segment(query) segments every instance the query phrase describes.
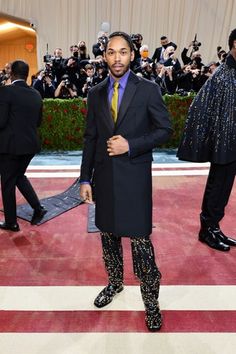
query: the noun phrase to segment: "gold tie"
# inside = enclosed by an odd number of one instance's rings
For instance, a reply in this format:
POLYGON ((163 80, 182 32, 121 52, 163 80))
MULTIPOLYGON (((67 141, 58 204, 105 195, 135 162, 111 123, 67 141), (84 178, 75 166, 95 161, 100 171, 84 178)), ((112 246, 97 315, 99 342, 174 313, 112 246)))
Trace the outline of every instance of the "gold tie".
POLYGON ((116 123, 117 118, 118 114, 118 105, 119 89, 118 91, 119 87, 119 82, 117 81, 114 82, 114 87, 111 103, 111 111, 114 122, 116 123))

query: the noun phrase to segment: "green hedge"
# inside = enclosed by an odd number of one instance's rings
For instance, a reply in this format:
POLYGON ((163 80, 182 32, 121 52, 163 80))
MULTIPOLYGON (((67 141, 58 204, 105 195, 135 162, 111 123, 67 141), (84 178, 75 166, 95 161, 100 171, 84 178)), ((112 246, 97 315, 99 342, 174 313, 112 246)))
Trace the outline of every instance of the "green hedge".
POLYGON ((86 104, 82 99, 71 99, 66 100, 58 99, 45 99, 43 106, 43 120, 39 131, 43 150, 63 151, 76 150, 81 150, 83 143, 83 134, 85 126, 85 119, 87 111, 86 104))
MULTIPOLYGON (((45 99, 43 107, 43 121, 40 130, 40 135, 42 143, 42 149, 52 151, 60 151, 81 150, 83 146, 83 134, 85 126, 87 109, 85 101, 79 98, 77 99, 68 100, 54 99, 45 99)), ((174 132, 171 139, 164 147, 171 148, 176 148, 178 145, 186 117, 188 108, 194 96, 184 96, 174 95, 170 96, 166 95, 164 99, 170 113, 172 121, 174 132)))
POLYGON ((170 148, 177 148, 179 144, 183 131, 188 111, 188 109, 192 101, 195 96, 196 95, 192 94, 189 96, 181 96, 176 94, 174 95, 166 95, 163 97, 171 117, 173 132, 172 136, 168 143, 163 146, 163 147, 170 148))

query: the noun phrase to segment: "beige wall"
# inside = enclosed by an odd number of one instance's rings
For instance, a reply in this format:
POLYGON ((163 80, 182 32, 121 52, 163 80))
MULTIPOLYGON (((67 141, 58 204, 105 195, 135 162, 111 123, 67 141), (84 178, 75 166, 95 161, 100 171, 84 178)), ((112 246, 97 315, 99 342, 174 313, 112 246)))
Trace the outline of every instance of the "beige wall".
POLYGON ((87 42, 90 54, 92 45, 95 41, 102 22, 110 22, 112 31, 117 30, 123 30, 129 33, 143 33, 144 43, 149 45, 151 55, 159 43, 159 39, 162 34, 168 35, 169 39, 178 44, 178 54, 194 37, 195 33, 199 34, 198 38, 202 43, 201 51, 203 55, 204 62, 207 63, 216 58, 216 47, 220 45, 227 50, 227 40, 230 30, 236 27, 236 0, 117 0, 0 0, 0 6, 1 12, 24 19, 29 22, 33 21, 36 25, 36 30, 38 45, 38 62, 41 67, 42 59, 48 42, 51 53, 56 46, 62 47, 65 56, 69 55, 69 45, 83 39, 87 42))

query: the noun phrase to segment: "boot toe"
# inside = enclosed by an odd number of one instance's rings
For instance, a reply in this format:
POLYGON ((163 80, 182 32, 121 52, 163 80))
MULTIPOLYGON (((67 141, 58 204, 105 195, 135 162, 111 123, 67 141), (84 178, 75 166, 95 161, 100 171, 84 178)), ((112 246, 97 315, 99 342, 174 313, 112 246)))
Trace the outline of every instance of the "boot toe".
POLYGON ((149 331, 156 332, 154 331, 159 331, 162 325, 162 316, 159 307, 154 308, 156 309, 148 309, 148 307, 145 311, 145 322, 147 327, 149 331))

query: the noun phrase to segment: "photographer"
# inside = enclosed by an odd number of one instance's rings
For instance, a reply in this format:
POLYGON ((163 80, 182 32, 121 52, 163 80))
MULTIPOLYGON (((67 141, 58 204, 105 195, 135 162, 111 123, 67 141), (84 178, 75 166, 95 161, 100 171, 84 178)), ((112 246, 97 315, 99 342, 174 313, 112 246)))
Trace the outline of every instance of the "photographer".
POLYGON ((90 89, 94 86, 95 86, 94 78, 95 70, 94 66, 91 64, 87 64, 85 67, 86 80, 82 88, 82 94, 84 98, 86 98, 90 89))
POLYGON ((134 54, 135 54, 134 58, 134 62, 139 58, 141 57, 140 50, 140 49, 142 45, 143 36, 139 33, 135 34, 131 34, 131 38, 134 48, 134 54))
MULTIPOLYGON (((146 69, 152 62, 151 58, 149 58, 149 54, 148 45, 144 44, 146 45, 142 45, 139 50, 140 56, 141 57, 137 58, 133 64, 133 68, 132 70, 136 73, 141 73, 143 77, 147 78, 146 77, 146 69)), ((151 67, 151 71, 152 73, 152 69, 151 67)))
POLYGON ((70 57, 64 61, 63 65, 64 75, 68 75, 70 82, 77 88, 79 84, 80 71, 80 67, 78 57, 72 56, 70 57))
POLYGON ((6 74, 4 69, 0 71, 0 86, 4 86, 10 83, 9 82, 10 77, 6 74))
POLYGON ((32 86, 41 94, 42 99, 47 98, 54 98, 55 87, 51 74, 46 70, 41 70, 38 75, 36 81, 35 79, 32 86))
POLYGON ((227 55, 226 51, 221 48, 223 47, 219 46, 217 48, 217 54, 219 61, 217 62, 217 66, 218 66, 223 63, 225 62, 227 55))
POLYGON ((73 57, 78 58, 79 54, 79 49, 78 45, 71 45, 70 47, 71 57, 73 57))
POLYGON ((94 64, 95 66, 95 74, 93 79, 94 81, 94 85, 96 85, 102 81, 107 77, 108 73, 107 63, 105 62, 103 57, 101 56, 99 57, 98 55, 97 60, 94 64))
POLYGON ((183 92, 198 92, 207 80, 212 74, 214 70, 214 68, 216 64, 215 63, 211 63, 207 66, 202 66, 201 70, 195 66, 194 62, 193 64, 189 64, 184 66, 179 73, 177 77, 178 88, 177 91, 178 94, 184 95, 183 92))
POLYGON ((186 49, 185 47, 181 53, 181 58, 183 62, 184 65, 191 64, 196 64, 197 68, 200 69, 205 64, 202 64, 201 53, 199 52, 199 48, 201 45, 201 44, 197 39, 197 35, 195 35, 195 37, 193 41, 192 40, 186 49), (187 54, 190 49, 191 47, 191 53, 189 57, 187 54))
POLYGON ((6 86, 11 84, 10 74, 11 70, 11 65, 10 63, 6 63, 4 68, 1 72, 0 77, 0 86, 6 86))
POLYGON ((177 85, 177 81, 175 76, 173 74, 173 67, 169 66, 164 66, 164 64, 158 63, 156 64, 154 63, 153 71, 156 76, 155 81, 160 87, 162 95, 168 94, 171 95, 175 93, 177 85))
POLYGON ((177 57, 176 58, 175 47, 173 46, 168 46, 165 50, 163 54, 163 62, 164 66, 168 67, 172 67, 173 70, 172 71, 176 74, 181 70, 181 66, 179 61, 177 57))
POLYGON ((63 59, 62 54, 62 49, 60 48, 56 48, 54 51, 54 55, 55 56, 51 57, 51 69, 54 81, 56 87, 58 86, 64 73, 64 69, 63 66, 65 59, 63 59))
POLYGON ((78 49, 79 47, 78 53, 78 57, 80 61, 83 60, 89 60, 90 58, 89 54, 87 53, 87 49, 85 41, 80 41, 78 44, 78 49))
POLYGON ((169 41, 167 37, 168 36, 162 36, 160 39, 161 47, 156 48, 152 58, 153 62, 158 63, 156 62, 164 63, 164 60, 163 55, 165 50, 170 46, 174 47, 174 51, 175 50, 177 49, 177 45, 174 43, 169 41))
POLYGON ((77 91, 76 87, 70 80, 69 75, 66 74, 62 76, 62 80, 55 91, 54 98, 68 99, 77 97, 77 91))
POLYGON ((93 45, 92 50, 93 53, 95 58, 98 56, 102 55, 103 56, 105 48, 105 45, 107 41, 107 36, 105 32, 99 32, 98 34, 98 38, 97 43, 93 45))

